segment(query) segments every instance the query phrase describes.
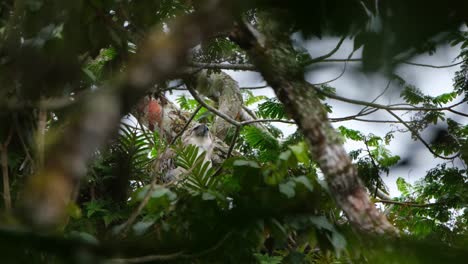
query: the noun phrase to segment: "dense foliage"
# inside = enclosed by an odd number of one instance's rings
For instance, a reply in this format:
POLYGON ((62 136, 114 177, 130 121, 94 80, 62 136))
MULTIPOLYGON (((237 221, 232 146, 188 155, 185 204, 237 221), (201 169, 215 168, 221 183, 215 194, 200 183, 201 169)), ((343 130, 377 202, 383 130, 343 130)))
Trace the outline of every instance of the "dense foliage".
MULTIPOLYGON (((255 121, 242 119, 240 112, 225 119, 237 120, 225 137, 215 140, 228 149, 227 154, 215 149, 218 160, 211 162, 195 145, 184 145, 180 136, 191 125, 171 134, 153 113, 175 103, 179 116, 163 119, 183 127, 187 123, 204 123, 211 127, 222 119, 219 112, 225 79, 215 78, 226 69, 256 70, 242 43, 232 41, 231 31, 215 32, 190 51, 189 62, 169 74, 158 62, 175 63, 169 55, 155 58, 152 66, 169 76, 143 92, 130 89, 125 77, 128 72, 145 79, 133 71, 141 62, 137 55, 161 44, 153 37, 172 33, 172 23, 211 8, 219 1, 163 0, 49 1, 39 0, 5 0, 0 3, 0 121, 0 157, 2 172, 2 212, 0 216, 0 263, 137 263, 150 262, 203 263, 463 263, 468 257, 468 125, 464 124, 468 89, 468 6, 456 1, 390 1, 226 1, 237 22, 268 31, 280 31, 288 36, 298 33, 305 37, 339 36, 343 38, 331 54, 314 58, 301 46, 289 58, 296 63, 301 78, 311 65, 327 60, 340 46, 346 36, 354 39, 354 52, 362 48, 361 71, 382 74, 399 89, 401 103, 389 105, 345 98, 331 82, 317 86, 316 95, 326 113, 333 114, 330 99, 363 106, 357 114, 335 119, 340 142, 353 141, 362 146, 348 153, 372 201, 400 232, 400 237, 383 234, 365 234, 358 232, 335 202, 335 198, 301 128, 293 125, 297 119, 278 98, 258 95, 248 88, 235 87, 242 98, 242 109, 255 121), (458 67, 451 92, 431 97, 393 72, 395 67, 418 54, 432 54, 438 46, 448 44, 460 51, 458 62, 449 67, 458 67), (415 184, 410 184, 402 177, 396 179, 400 197, 390 197, 382 177, 405 162, 388 150, 396 135, 407 132, 440 162, 415 184), (359 120, 377 111, 388 111, 397 127, 382 135, 368 134, 339 123, 348 120, 359 120), (191 89, 201 82, 200 72, 211 78, 207 82, 217 93, 207 94, 204 100, 183 93, 170 103, 166 96, 178 90, 191 89), (183 168, 183 174, 175 181, 164 181, 170 166, 183 168), (298 129, 286 137, 274 122, 288 123, 298 129), (120 123, 106 125, 113 120, 104 113, 122 110, 120 123), (143 97, 152 99, 141 116, 136 102, 143 97), (86 176, 70 175, 71 181, 63 180, 59 174, 68 168, 86 176), (434 140, 428 141, 421 134, 436 131, 434 140), (56 217, 62 203, 65 209, 65 218, 56 217), (96 112, 95 119, 88 117, 89 109, 96 112), (82 156, 88 162, 83 166, 77 159, 82 156), (36 206, 42 210, 37 214, 31 213, 36 206), (114 131, 100 137, 100 131, 114 131)), ((166 43, 171 50, 179 47, 178 43, 166 43)), ((195 25, 185 31, 204 31, 195 25)))

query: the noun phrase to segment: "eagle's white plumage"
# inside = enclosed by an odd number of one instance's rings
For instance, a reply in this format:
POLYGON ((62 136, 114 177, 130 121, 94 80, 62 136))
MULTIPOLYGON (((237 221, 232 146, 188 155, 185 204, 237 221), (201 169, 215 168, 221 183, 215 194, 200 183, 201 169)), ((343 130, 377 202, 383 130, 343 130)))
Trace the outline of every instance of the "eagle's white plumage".
MULTIPOLYGON (((199 148, 198 155, 200 155, 204 152, 206 152, 205 157, 205 161, 211 162, 211 157, 213 152, 214 146, 214 141, 212 136, 208 128, 205 124, 195 124, 193 127, 184 132, 181 138, 182 142, 184 146, 194 145, 199 148)), ((176 180, 178 180, 180 176, 186 172, 186 170, 180 167, 176 167, 168 171, 163 178, 163 182, 170 182, 176 180)))
POLYGON ((182 136, 182 143, 186 146, 191 145, 196 145, 199 149, 199 154, 206 152, 205 160, 210 161, 214 146, 212 136, 208 128, 205 124, 198 124, 191 129, 185 132, 182 136))

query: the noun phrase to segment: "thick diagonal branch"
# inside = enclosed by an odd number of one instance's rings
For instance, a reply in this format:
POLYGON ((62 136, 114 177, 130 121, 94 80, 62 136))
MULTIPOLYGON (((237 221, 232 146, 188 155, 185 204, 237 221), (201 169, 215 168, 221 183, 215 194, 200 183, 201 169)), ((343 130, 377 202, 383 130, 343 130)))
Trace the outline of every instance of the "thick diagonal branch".
POLYGON ((247 26, 241 24, 231 33, 231 39, 238 43, 248 54, 254 64, 267 82, 274 90, 279 99, 285 106, 290 115, 297 123, 308 142, 313 155, 325 175, 331 192, 337 203, 343 210, 353 226, 362 231, 373 233, 397 233, 396 229, 388 222, 384 215, 379 212, 371 201, 357 174, 356 170, 347 154, 337 133, 330 124, 323 106, 317 96, 315 89, 311 89, 311 85, 305 81, 302 67, 296 61, 296 53, 290 42, 288 34, 275 29, 274 21, 267 20, 269 31, 265 32, 266 40, 265 44, 261 45, 256 36, 247 26))
POLYGON ((94 154, 97 148, 103 145, 117 131, 120 117, 131 110, 132 106, 152 88, 155 84, 164 82, 178 74, 186 62, 190 49, 213 34, 224 30, 230 26, 233 1, 208 1, 207 5, 201 5, 198 11, 178 19, 176 23, 168 26, 169 32, 152 32, 139 50, 133 61, 129 64, 127 72, 120 80, 107 87, 103 87, 87 98, 70 119, 70 124, 63 132, 60 138, 46 151, 52 155, 47 155, 43 169, 31 177, 26 187, 25 196, 23 203, 24 218, 30 220, 32 224, 42 227, 53 227, 61 223, 66 216, 67 204, 77 183, 86 172, 86 164, 94 154))

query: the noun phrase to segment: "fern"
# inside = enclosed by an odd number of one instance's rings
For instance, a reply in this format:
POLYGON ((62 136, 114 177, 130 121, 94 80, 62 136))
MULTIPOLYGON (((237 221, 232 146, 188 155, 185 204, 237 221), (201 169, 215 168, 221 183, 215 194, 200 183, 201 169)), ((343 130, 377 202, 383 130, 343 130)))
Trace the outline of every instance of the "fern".
POLYGON ((270 161, 275 159, 279 155, 280 149, 280 145, 277 139, 270 134, 255 127, 251 126, 248 126, 243 129, 242 134, 243 138, 251 147, 259 150, 258 155, 259 158, 264 161, 270 161))
POLYGON ((258 115, 263 118, 280 119, 282 119, 286 117, 284 105, 277 100, 279 99, 274 98, 270 98, 263 103, 258 105, 258 115))
POLYGON ((195 100, 193 99, 189 99, 184 95, 180 95, 176 100, 182 110, 194 110, 197 108, 198 104, 199 103, 195 100))
POLYGON ((145 169, 147 165, 151 162, 150 154, 152 149, 152 143, 147 140, 152 139, 153 135, 149 134, 145 134, 147 131, 142 132, 138 129, 128 125, 129 124, 121 124, 120 134, 118 141, 117 148, 120 153, 127 156, 133 173, 142 173, 145 169))
POLYGON ((176 160, 176 165, 184 168, 187 172, 187 176, 184 185, 191 193, 196 194, 201 194, 214 189, 218 185, 219 179, 213 176, 215 171, 212 167, 210 162, 205 160, 206 152, 199 153, 199 147, 192 145, 188 145, 190 146, 185 147, 178 151, 178 156, 176 160))
MULTIPOLYGON (((412 85, 408 85, 406 86, 405 86, 401 93, 401 98, 402 96, 405 100, 405 101, 411 104, 417 104, 424 103, 428 104, 432 103, 433 98, 429 96, 423 94, 421 90, 418 88, 412 85)), ((443 101, 444 100, 448 101, 450 99, 446 98, 440 98, 439 101, 443 101)), ((448 96, 443 96, 446 97, 448 96)))
POLYGON ((248 90, 242 90, 242 92, 244 96, 244 104, 247 106, 249 106, 264 100, 268 99, 268 97, 261 95, 255 96, 252 91, 248 90))

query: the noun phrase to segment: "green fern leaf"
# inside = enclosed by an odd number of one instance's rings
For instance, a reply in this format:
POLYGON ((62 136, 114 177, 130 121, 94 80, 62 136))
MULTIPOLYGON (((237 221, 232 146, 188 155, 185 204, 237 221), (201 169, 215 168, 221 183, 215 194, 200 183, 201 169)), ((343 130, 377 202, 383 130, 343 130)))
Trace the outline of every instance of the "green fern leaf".
POLYGON ((282 119, 286 117, 284 105, 277 100, 279 99, 273 98, 267 100, 263 103, 258 105, 258 115, 263 118, 280 119, 282 119))

